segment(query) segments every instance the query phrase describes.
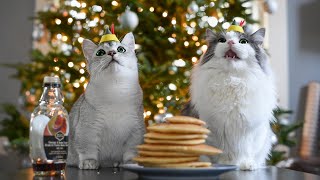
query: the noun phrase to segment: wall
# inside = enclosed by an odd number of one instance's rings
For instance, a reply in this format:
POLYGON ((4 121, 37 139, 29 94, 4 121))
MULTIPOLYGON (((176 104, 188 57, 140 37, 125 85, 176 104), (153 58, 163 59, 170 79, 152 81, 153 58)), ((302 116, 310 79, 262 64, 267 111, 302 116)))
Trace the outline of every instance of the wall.
POLYGON ((288 20, 287 16, 288 0, 278 0, 278 6, 277 11, 272 14, 265 13, 265 22, 267 29, 267 38, 266 36, 267 42, 268 47, 267 48, 270 55, 270 59, 272 68, 274 72, 277 90, 279 97, 279 106, 282 108, 288 108, 289 100, 289 87, 288 83, 289 75, 288 65, 289 61, 288 48, 288 20))
POLYGON ((319 21, 320 13, 320 1, 316 0, 290 0, 290 3, 288 3, 288 9, 289 53, 289 99, 290 109, 295 110, 294 120, 302 120, 304 108, 303 106, 304 96, 300 96, 303 87, 313 80, 320 81, 320 44, 319 46, 320 38, 320 25, 319 21))
MULTIPOLYGON (((2 1, 0 8, 0 23, 1 21, 0 36, 1 43, 0 46, 0 64, 7 63, 29 62, 29 53, 32 47, 32 22, 30 18, 34 13, 34 0, 20 1, 22 0, 11 0, 9 1, 2 1)), ((20 82, 8 77, 16 72, 15 70, 0 66, 0 80, 1 84, 0 93, 0 103, 8 102, 16 104, 18 103, 19 92, 20 86, 20 82)), ((3 113, 2 115, 0 111, 0 117, 3 117, 3 113)))

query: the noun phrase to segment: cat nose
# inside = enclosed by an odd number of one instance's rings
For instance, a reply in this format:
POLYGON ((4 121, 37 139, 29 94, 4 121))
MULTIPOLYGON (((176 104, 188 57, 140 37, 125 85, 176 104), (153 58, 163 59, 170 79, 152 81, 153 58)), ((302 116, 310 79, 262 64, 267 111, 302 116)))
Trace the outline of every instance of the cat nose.
POLYGON ((113 57, 116 53, 113 49, 112 51, 109 51, 108 54, 109 55, 113 57))
POLYGON ((228 43, 231 47, 232 44, 235 44, 233 40, 229 40, 228 43))

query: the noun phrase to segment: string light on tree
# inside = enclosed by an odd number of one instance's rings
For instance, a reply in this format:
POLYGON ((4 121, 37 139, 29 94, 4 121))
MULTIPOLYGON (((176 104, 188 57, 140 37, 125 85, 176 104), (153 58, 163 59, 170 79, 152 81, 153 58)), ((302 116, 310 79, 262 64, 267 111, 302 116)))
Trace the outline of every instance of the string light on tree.
POLYGON ((64 41, 64 42, 68 40, 68 37, 64 35, 63 37, 62 35, 62 41, 64 41))
POLYGON ((118 2, 114 0, 113 2, 112 0, 111 4, 114 6, 118 6, 120 4, 118 2))
POLYGON ((68 20, 68 24, 71 24, 73 22, 73 18, 69 17, 71 18, 68 18, 67 22, 68 20))
POLYGON ((83 75, 80 79, 81 84, 83 81, 84 83, 86 79, 83 75))
POLYGON ((208 47, 207 45, 203 45, 201 48, 202 52, 206 52, 206 51, 208 47))
POLYGON ((193 63, 196 63, 198 59, 197 57, 192 57, 192 59, 191 59, 193 63))
POLYGON ((74 82, 73 85, 75 88, 79 88, 80 87, 80 83, 78 82, 74 82))
POLYGON ((186 62, 182 59, 177 59, 179 60, 174 60, 172 64, 175 66, 180 67, 185 67, 186 66, 186 62))
POLYGON ((194 35, 193 37, 192 35, 192 40, 194 41, 198 41, 198 37, 194 35))
POLYGON ((85 70, 84 69, 80 69, 79 72, 80 74, 84 74, 85 72, 85 70))
POLYGON ((187 27, 187 23, 184 22, 182 25, 185 29, 187 27))
POLYGON ((84 89, 86 89, 88 83, 86 81, 83 85, 84 89))
POLYGON ((158 108, 162 108, 163 107, 163 103, 158 103, 157 106, 158 108))
POLYGON ((56 37, 59 41, 62 37, 62 35, 61 34, 57 34, 56 37))
POLYGON ((74 68, 74 63, 73 62, 69 62, 68 65, 68 67, 72 68, 73 66, 74 68))
POLYGON ((167 17, 168 16, 168 12, 166 11, 162 13, 163 18, 164 17, 167 17))
POLYGON ((168 87, 169 87, 170 90, 175 91, 177 90, 177 86, 175 84, 171 83, 170 83, 168 87))
POLYGON ((171 22, 174 26, 177 22, 176 23, 176 18, 174 16, 171 21, 171 22))
POLYGON ((86 67, 86 63, 85 62, 81 62, 81 67, 84 67, 82 68, 86 67))
POLYGON ((84 39, 83 37, 79 37, 78 40, 79 43, 82 43, 84 39))

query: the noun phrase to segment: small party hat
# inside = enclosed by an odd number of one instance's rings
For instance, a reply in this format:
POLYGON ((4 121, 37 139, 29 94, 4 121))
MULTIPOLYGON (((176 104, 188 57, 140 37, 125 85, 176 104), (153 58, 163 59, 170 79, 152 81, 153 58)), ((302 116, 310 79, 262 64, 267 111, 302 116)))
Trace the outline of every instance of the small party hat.
POLYGON ((234 19, 232 23, 232 24, 227 30, 227 32, 233 31, 237 32, 244 33, 243 26, 245 23, 244 19, 243 21, 242 19, 238 25, 234 19))
POLYGON ((106 32, 101 38, 99 43, 108 42, 113 41, 120 42, 116 36, 114 30, 114 24, 112 24, 111 26, 111 30, 110 32, 109 26, 106 31, 106 32))

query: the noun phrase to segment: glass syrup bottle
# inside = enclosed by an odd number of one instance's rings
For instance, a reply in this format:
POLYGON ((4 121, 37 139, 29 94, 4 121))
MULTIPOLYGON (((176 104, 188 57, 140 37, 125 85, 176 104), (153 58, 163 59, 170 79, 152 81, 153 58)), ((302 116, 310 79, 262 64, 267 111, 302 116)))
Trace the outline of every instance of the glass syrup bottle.
POLYGON ((68 147, 69 120, 68 113, 63 106, 63 96, 61 92, 61 85, 59 77, 45 76, 43 83, 43 92, 39 101, 39 105, 36 107, 31 115, 30 128, 30 155, 32 162, 33 170, 35 175, 46 176, 64 175, 66 163, 68 147))

